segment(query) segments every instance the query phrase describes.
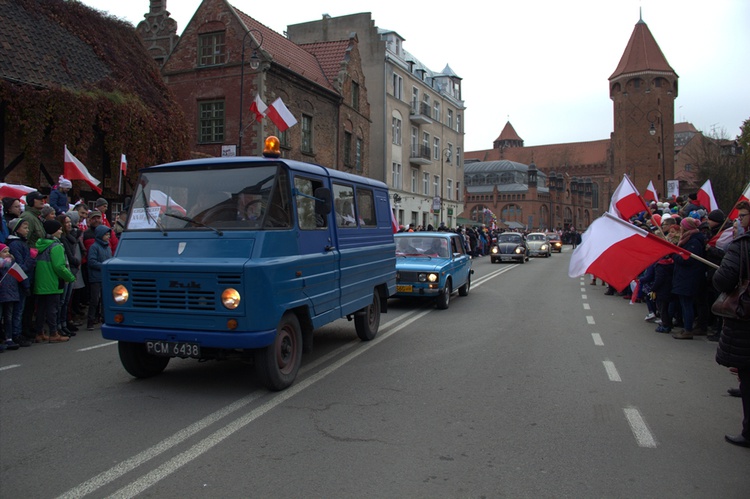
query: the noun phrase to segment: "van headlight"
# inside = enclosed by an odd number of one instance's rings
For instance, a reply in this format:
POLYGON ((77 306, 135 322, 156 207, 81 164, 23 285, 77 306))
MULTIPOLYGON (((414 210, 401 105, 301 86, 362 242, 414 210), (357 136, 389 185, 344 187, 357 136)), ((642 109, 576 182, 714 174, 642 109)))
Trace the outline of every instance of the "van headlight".
POLYGON ((230 310, 236 309, 239 305, 241 300, 240 293, 236 290, 232 288, 228 288, 223 291, 221 297, 222 305, 226 308, 230 310))
POLYGON ((114 287, 112 291, 113 301, 118 305, 124 304, 128 301, 129 297, 129 293, 126 287, 120 284, 114 287))

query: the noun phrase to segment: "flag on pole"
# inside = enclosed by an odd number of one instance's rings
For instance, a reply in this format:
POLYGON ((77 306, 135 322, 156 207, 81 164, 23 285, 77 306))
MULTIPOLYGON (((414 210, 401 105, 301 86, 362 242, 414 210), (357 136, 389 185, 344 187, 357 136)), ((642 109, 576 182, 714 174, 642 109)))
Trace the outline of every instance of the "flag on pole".
POLYGON ((258 94, 256 94, 255 98, 251 104, 250 109, 256 116, 256 121, 261 121, 264 116, 265 118, 267 111, 268 107, 266 105, 262 100, 258 94))
POLYGON ((100 194, 102 193, 102 189, 99 187, 100 181, 93 177, 88 170, 76 157, 71 154, 65 144, 64 149, 64 177, 70 180, 82 180, 90 186, 95 191, 100 194))
POLYGON ((391 219, 392 229, 393 233, 397 233, 399 229, 399 225, 396 218, 394 210, 391 207, 391 219))
POLYGON ((648 211, 648 207, 626 174, 620 184, 613 193, 609 210, 610 213, 623 219, 628 220, 633 216, 643 211, 648 211))
POLYGON ((745 189, 733 207, 731 212, 729 213, 728 218, 731 221, 735 220, 738 216, 738 211, 736 208, 737 203, 741 201, 746 201, 750 202, 750 184, 749 182, 745 189))
POLYGON ((28 278, 27 274, 23 270, 18 263, 14 263, 8 270, 7 273, 13 277, 19 282, 21 282, 28 278))
POLYGON ((711 182, 709 178, 701 187, 697 193, 697 198, 701 205, 705 207, 709 212, 718 209, 718 203, 717 203, 713 192, 711 182))
POLYGON ((125 154, 121 154, 120 171, 122 172, 122 176, 127 174, 127 161, 126 156, 125 154))
POLYGON ((28 186, 18 184, 14 184, 0 183, 0 197, 8 197, 19 198, 23 204, 27 204, 26 203, 25 197, 28 193, 36 191, 36 189, 28 186))
POLYGON ((279 97, 267 108, 266 115, 276 126, 280 132, 283 132, 298 122, 287 108, 280 97, 279 97))
POLYGON ((664 256, 673 253, 679 254, 684 258, 689 258, 691 253, 607 212, 594 221, 583 235, 582 242, 572 253, 568 273, 570 277, 578 277, 588 273, 610 284, 619 291, 623 290, 646 268, 664 256))
POLYGON ((654 186, 652 181, 649 181, 649 183, 643 196, 645 200, 658 201, 658 197, 657 192, 654 186))

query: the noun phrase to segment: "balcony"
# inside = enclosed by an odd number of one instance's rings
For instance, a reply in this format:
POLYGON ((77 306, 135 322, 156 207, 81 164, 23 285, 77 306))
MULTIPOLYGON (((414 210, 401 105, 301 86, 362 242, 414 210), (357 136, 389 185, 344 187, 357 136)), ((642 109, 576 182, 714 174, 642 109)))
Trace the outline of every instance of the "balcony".
POLYGON ((428 165, 432 164, 431 153, 431 148, 428 146, 421 145, 423 146, 412 146, 410 154, 409 163, 416 165, 428 165))
POLYGON ((418 104, 412 103, 412 108, 410 114, 410 122, 414 124, 424 125, 433 123, 433 120, 431 118, 431 109, 429 105, 425 103, 420 103, 418 104))

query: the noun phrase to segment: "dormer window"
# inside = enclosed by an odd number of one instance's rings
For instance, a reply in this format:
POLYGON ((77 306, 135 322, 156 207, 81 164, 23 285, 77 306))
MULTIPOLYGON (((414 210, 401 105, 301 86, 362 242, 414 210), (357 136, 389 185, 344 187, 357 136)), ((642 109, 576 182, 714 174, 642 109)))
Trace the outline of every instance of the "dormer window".
POLYGON ((226 55, 225 32, 216 32, 203 34, 199 36, 199 66, 210 66, 224 64, 226 61, 226 55))

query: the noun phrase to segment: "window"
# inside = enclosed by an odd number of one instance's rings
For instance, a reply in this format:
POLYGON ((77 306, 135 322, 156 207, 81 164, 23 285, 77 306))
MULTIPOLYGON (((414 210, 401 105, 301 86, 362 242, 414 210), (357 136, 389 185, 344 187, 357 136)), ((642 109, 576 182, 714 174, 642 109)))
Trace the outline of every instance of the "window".
POLYGON ((447 161, 449 164, 452 163, 453 157, 453 144, 449 143, 447 148, 448 150, 446 157, 447 155, 447 161))
POLYGON ((452 179, 447 179, 446 182, 446 191, 448 201, 453 199, 452 194, 453 187, 453 183, 452 179))
POLYGON ((357 200, 357 212, 359 219, 360 226, 373 227, 377 225, 377 221, 375 213, 374 195, 372 189, 356 188, 357 200))
POLYGON ((412 90, 412 108, 415 113, 419 113, 419 91, 417 87, 413 87, 412 90))
POLYGON ((338 227, 356 228, 357 224, 354 203, 354 191, 352 186, 333 183, 333 196, 334 208, 336 216, 336 223, 338 227))
POLYGON ((277 128, 278 135, 276 136, 279 138, 280 144, 281 147, 290 148, 291 146, 290 144, 289 131, 288 129, 283 132, 279 132, 277 128))
POLYGON ((416 193, 418 188, 418 169, 412 167, 411 172, 411 191, 412 193, 416 193))
POLYGON ((401 127, 402 125, 400 118, 392 117, 392 143, 396 145, 401 145, 402 143, 401 127))
POLYGON ((361 173, 362 171, 362 157, 363 141, 360 137, 356 139, 355 154, 355 171, 361 173))
POLYGON ((461 149, 462 148, 458 147, 456 149, 456 167, 459 168, 461 167, 461 149))
POLYGON ((327 218, 315 213, 315 191, 323 186, 321 181, 300 177, 295 177, 294 182, 295 189, 300 193, 295 196, 296 202, 299 228, 303 230, 313 230, 327 227, 327 218))
POLYGON ((225 35, 223 31, 219 33, 212 33, 204 34, 199 36, 199 66, 208 66, 222 64, 226 63, 226 56, 225 35))
POLYGON ((457 114, 456 119, 456 130, 457 132, 461 132, 461 115, 459 114, 457 114))
POLYGON ((434 138, 433 147, 433 157, 436 161, 440 159, 440 139, 438 138, 434 138))
POLYGON ((344 165, 351 166, 351 156, 352 134, 349 132, 344 131, 344 152, 343 150, 344 155, 344 165))
POLYGON ((461 187, 460 182, 456 182, 456 192, 455 199, 459 201, 461 201, 461 187))
POLYGON ((313 153, 312 147, 313 141, 312 133, 313 129, 312 121, 312 117, 307 115, 303 114, 301 124, 301 135, 302 133, 300 150, 305 153, 313 153))
POLYGON ((423 172, 423 193, 424 195, 428 195, 430 194, 429 189, 429 173, 425 172, 424 174, 423 172))
POLYGON ((434 195, 437 196, 442 194, 440 188, 440 176, 436 175, 435 175, 433 179, 433 187, 434 195))
POLYGON ((422 146, 423 144, 423 150, 426 155, 429 155, 429 151, 430 147, 430 134, 425 132, 423 134, 423 141, 422 146))
POLYGON ((402 165, 398 163, 394 162, 392 165, 392 185, 394 189, 401 189, 402 184, 401 169, 402 165))
POLYGON ((223 142, 224 138, 224 123, 225 119, 224 108, 224 100, 219 101, 199 102, 199 143, 210 143, 223 142))
POLYGON ((403 85, 403 78, 394 72, 393 77, 393 94, 395 98, 400 100, 402 99, 403 85))
POLYGON ((434 120, 439 122, 441 117, 440 116, 440 103, 436 100, 433 104, 433 118, 434 120))
POLYGON ((352 82, 351 94, 352 100, 352 106, 355 110, 359 111, 359 84, 355 82, 352 82))
POLYGON ((447 111, 447 124, 448 128, 452 129, 453 127, 453 110, 449 109, 447 111))
POLYGON ((411 127, 411 146, 412 150, 416 152, 418 149, 418 128, 416 127, 411 127))

